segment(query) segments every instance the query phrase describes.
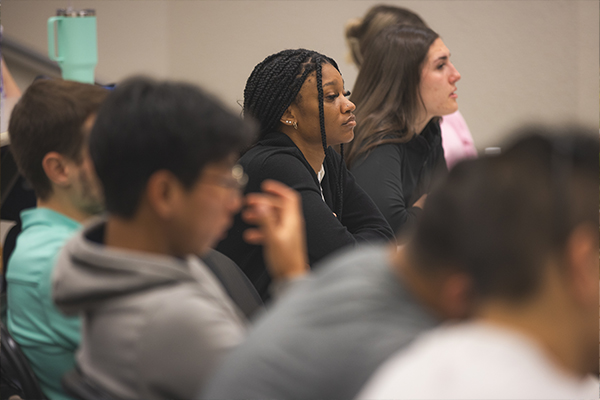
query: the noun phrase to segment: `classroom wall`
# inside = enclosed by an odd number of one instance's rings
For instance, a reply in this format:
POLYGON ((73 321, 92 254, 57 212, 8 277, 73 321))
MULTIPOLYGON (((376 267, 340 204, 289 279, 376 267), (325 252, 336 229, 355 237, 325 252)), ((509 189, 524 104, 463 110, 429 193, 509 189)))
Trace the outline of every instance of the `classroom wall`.
MULTIPOLYGON (((431 0, 427 1, 389 1, 385 3, 407 7, 420 14, 441 36, 451 52, 453 62, 463 77, 458 83, 459 107, 467 122, 479 149, 499 144, 514 126, 535 121, 552 122, 575 121, 595 127, 599 122, 599 2, 595 0, 431 0)), ((227 105, 239 111, 245 82, 253 67, 268 55, 285 48, 305 47, 325 53, 338 61, 348 88, 352 88, 358 70, 348 62, 343 34, 345 21, 363 15, 372 6, 381 2, 369 1, 255 0, 201 1, 165 0, 75 1, 70 2, 76 8, 95 8, 98 20, 99 62, 96 76, 104 82, 117 82, 128 76, 139 73, 194 82, 217 94, 227 105)), ((47 50, 46 21, 57 9, 67 7, 68 1, 40 0, 3 0, 1 10, 4 34, 45 54, 47 50)), ((20 81, 22 88, 29 83, 20 81)))

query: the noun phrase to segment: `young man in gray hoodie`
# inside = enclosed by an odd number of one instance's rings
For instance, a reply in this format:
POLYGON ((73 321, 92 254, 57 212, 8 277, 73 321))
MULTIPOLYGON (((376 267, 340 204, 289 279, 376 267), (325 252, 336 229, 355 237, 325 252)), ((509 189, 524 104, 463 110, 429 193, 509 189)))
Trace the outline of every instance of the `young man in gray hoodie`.
MULTIPOLYGON (((83 313, 82 341, 76 359, 82 374, 115 398, 161 399, 174 398, 191 398, 198 392, 225 352, 239 343, 245 335, 246 321, 212 273, 196 256, 205 254, 227 229, 242 203, 240 192, 244 184, 244 173, 235 163, 239 152, 250 142, 254 127, 225 109, 213 98, 191 85, 155 81, 144 78, 134 78, 117 86, 100 111, 90 137, 90 152, 105 194, 107 217, 92 224, 68 243, 59 257, 54 275, 53 296, 58 307, 65 313, 83 313)), ((298 201, 293 192, 272 181, 262 186, 270 195, 249 197, 246 213, 247 220, 271 228, 247 232, 248 239, 256 242, 267 241, 267 259, 272 259, 273 274, 283 279, 303 274, 306 269, 298 201), (290 242, 288 232, 299 233, 290 242)))

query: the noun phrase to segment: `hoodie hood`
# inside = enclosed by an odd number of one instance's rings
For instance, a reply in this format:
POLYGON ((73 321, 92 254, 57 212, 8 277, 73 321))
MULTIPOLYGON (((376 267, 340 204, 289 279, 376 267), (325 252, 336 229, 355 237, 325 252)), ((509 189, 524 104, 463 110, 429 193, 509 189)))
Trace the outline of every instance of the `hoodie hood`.
POLYGON ((53 299, 58 308, 66 314, 74 314, 96 307, 107 300, 123 295, 127 295, 166 285, 196 280, 190 272, 190 262, 198 261, 112 248, 108 248, 103 244, 105 221, 97 221, 75 235, 63 248, 58 257, 53 276, 53 299))

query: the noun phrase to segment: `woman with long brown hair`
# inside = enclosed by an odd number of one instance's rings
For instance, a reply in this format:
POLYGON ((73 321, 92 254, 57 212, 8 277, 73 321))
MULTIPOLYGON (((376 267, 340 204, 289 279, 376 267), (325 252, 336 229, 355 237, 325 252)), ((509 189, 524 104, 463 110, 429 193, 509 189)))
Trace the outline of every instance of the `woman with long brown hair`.
POLYGON ((450 52, 436 33, 425 26, 388 26, 375 38, 365 52, 362 64, 351 99, 356 105, 357 124, 354 141, 348 146, 346 161, 360 186, 370 195, 395 231, 406 227, 420 213, 434 175, 438 172, 447 172, 439 124, 440 117, 454 112, 458 109, 455 83, 462 77, 450 61, 450 52))
MULTIPOLYGON (((381 4, 371 7, 363 18, 352 19, 347 22, 345 30, 345 36, 350 53, 349 54, 351 60, 359 70, 363 63, 365 53, 377 35, 386 27, 392 25, 407 25, 428 27, 425 21, 417 14, 406 8, 389 5, 381 4)), ((459 161, 466 158, 473 158, 477 156, 477 151, 469 127, 458 109, 457 111, 443 117, 440 124, 442 139, 442 144, 447 165, 449 169, 459 161)))

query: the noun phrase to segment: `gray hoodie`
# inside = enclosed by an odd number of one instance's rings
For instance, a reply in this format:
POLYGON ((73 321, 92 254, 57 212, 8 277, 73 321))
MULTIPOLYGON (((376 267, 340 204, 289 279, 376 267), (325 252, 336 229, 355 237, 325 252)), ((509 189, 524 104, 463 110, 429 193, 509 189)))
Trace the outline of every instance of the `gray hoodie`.
POLYGON ((246 333, 245 320, 209 269, 196 256, 183 259, 111 248, 103 246, 104 222, 100 221, 89 226, 70 240, 59 255, 53 277, 53 295, 56 305, 67 314, 82 313, 82 339, 77 355, 77 362, 83 373, 116 397, 142 399, 193 398, 214 370, 223 353, 240 343, 246 333))

